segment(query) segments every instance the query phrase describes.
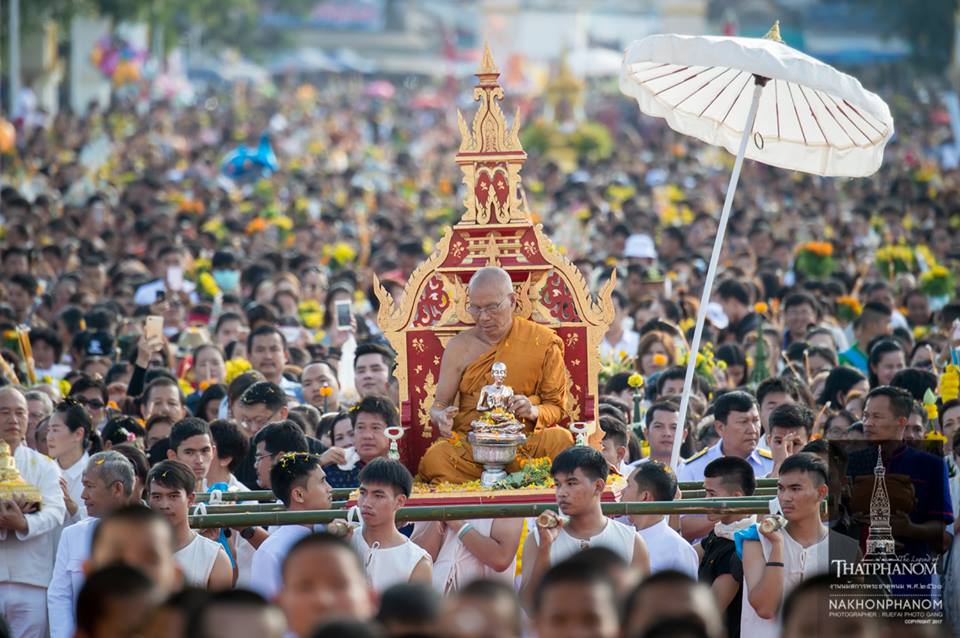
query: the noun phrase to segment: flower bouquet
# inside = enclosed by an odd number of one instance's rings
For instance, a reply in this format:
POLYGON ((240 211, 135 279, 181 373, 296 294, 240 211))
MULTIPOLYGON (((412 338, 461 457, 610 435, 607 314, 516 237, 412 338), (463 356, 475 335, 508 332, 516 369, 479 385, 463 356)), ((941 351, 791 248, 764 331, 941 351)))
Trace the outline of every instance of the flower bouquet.
POLYGON ((801 244, 797 249, 797 254, 795 262, 795 270, 812 279, 824 279, 832 275, 836 268, 836 263, 833 257, 833 245, 829 242, 820 242, 812 241, 801 244))
POLYGON ((858 300, 853 296, 841 296, 836 299, 836 316, 842 321, 846 323, 851 322, 859 316, 862 310, 862 306, 858 300))
POLYGON ((636 361, 634 357, 629 357, 626 352, 622 351, 618 353, 614 353, 609 357, 601 358, 601 365, 599 373, 599 380, 602 387, 610 378, 617 374, 626 372, 631 373, 636 372, 636 361))
POLYGON ((955 284, 953 274, 944 266, 938 264, 933 266, 927 271, 921 274, 919 278, 919 287, 922 292, 931 297, 937 297, 949 295, 953 292, 955 284))
MULTIPOLYGON (((717 366, 714 356, 712 345, 708 342, 702 346, 696 356, 695 373, 703 377, 709 384, 712 387, 717 385, 714 371, 717 366)), ((690 354, 686 353, 677 364, 681 367, 686 367, 690 354)))
POLYGON ((882 274, 886 274, 891 279, 898 274, 911 272, 914 268, 916 263, 914 252, 909 246, 902 245, 887 245, 878 249, 875 254, 875 262, 878 269, 882 274))

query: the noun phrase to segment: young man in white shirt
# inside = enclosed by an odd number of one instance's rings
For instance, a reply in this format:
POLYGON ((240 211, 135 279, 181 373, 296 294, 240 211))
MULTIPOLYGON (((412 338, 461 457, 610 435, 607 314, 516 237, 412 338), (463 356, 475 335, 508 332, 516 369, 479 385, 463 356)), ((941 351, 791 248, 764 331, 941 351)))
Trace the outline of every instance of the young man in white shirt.
POLYGON ((186 583, 192 586, 217 590, 233 587, 233 570, 227 554, 218 543, 199 534, 190 528, 188 517, 189 508, 194 502, 196 478, 192 470, 180 461, 167 460, 154 465, 147 477, 148 501, 151 507, 165 516, 173 526, 176 542, 176 559, 184 574, 186 583))
POLYGON ((777 619, 784 597, 805 578, 828 571, 831 558, 856 562, 860 556, 858 544, 854 539, 830 531, 820 518, 820 505, 828 493, 828 472, 826 464, 818 457, 810 453, 799 453, 785 459, 780 469, 778 480, 778 499, 787 525, 784 529, 767 532, 759 529, 760 541, 745 540, 743 544, 743 603, 741 617, 741 635, 753 638, 774 638, 780 635, 780 627, 777 619))
POLYGON ((9 446, 19 472, 24 481, 35 486, 41 491, 42 503, 40 509, 17 498, 0 500, 0 614, 6 621, 13 636, 28 638, 45 638, 48 629, 46 595, 54 563, 54 550, 52 536, 62 525, 66 514, 59 470, 55 462, 28 447, 23 441, 26 434, 28 418, 28 406, 24 395, 18 388, 7 386, 0 389, 0 438, 9 446))
POLYGON ((428 553, 398 532, 396 524, 396 512, 404 506, 412 491, 413 478, 409 471, 398 461, 378 457, 365 466, 361 472, 358 505, 363 525, 351 534, 351 543, 363 562, 368 579, 376 592, 383 592, 392 585, 404 582, 417 582, 432 583, 432 562, 428 553))
MULTIPOLYGON (((271 470, 271 484, 275 495, 282 501, 289 511, 318 510, 329 509, 331 504, 332 488, 328 485, 318 457, 305 452, 293 452, 280 455, 275 461, 271 470)), ((251 567, 250 586, 268 600, 274 600, 282 586, 282 562, 288 551, 298 540, 312 533, 313 525, 281 525, 261 544, 254 554, 251 567)))
POLYGON ((591 546, 607 547, 615 552, 644 575, 649 573, 650 561, 644 541, 634 528, 605 517, 601 509, 601 497, 606 487, 609 465, 601 453, 587 446, 574 446, 563 451, 552 461, 551 472, 555 484, 557 503, 561 512, 568 520, 559 520, 554 527, 538 518, 536 527, 527 537, 523 549, 521 599, 528 609, 532 608, 533 598, 539 582, 550 567, 591 546))
POLYGON ((92 455, 83 474, 82 498, 89 517, 64 529, 59 541, 53 573, 47 593, 47 600, 51 638, 71 638, 74 634, 76 600, 85 579, 83 565, 89 557, 93 534, 100 518, 114 510, 131 503, 133 498, 134 468, 128 459, 118 452, 108 451, 92 455))
MULTIPOLYGON (((697 554, 693 547, 674 530, 668 524, 666 516, 658 514, 631 516, 633 524, 646 544, 650 559, 650 568, 652 573, 668 569, 678 571, 696 579, 699 565, 697 554)), ((669 467, 658 461, 650 461, 638 466, 630 476, 622 495, 622 501, 627 502, 672 501, 676 497, 678 486, 676 476, 669 467)))

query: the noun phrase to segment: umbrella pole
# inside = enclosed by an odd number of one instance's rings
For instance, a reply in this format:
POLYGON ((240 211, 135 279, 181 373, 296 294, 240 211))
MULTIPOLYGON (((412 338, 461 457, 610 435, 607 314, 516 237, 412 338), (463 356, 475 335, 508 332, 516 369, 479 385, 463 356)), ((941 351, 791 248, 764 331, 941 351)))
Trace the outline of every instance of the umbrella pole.
POLYGON ((675 436, 670 465, 675 470, 678 466, 680 448, 683 440, 682 431, 685 424, 690 395, 692 388, 698 354, 709 301, 712 294, 712 289, 735 191, 738 183, 747 144, 752 133, 762 89, 767 81, 756 75, 751 105, 728 186, 721 214, 698 311, 694 334, 688 357, 679 413, 678 430, 675 436))

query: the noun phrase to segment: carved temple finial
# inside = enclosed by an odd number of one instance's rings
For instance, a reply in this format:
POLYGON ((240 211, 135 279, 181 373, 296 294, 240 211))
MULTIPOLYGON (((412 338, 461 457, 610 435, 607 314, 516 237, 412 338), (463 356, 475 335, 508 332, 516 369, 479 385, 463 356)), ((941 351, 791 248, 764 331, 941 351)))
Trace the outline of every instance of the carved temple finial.
POLYGON ((479 68, 476 74, 478 76, 482 75, 495 74, 499 75, 499 70, 496 66, 488 43, 484 42, 484 49, 479 68))
POLYGON ((527 219, 527 213, 521 205, 519 172, 526 157, 519 139, 519 108, 510 128, 498 103, 503 100, 503 89, 499 82, 499 73, 489 47, 485 45, 480 67, 475 75, 479 79, 474 88, 474 98, 479 104, 470 127, 459 111, 457 121, 461 142, 456 160, 465 174, 463 180, 467 192, 464 202, 466 210, 461 222, 466 223, 491 224, 517 223, 527 219))

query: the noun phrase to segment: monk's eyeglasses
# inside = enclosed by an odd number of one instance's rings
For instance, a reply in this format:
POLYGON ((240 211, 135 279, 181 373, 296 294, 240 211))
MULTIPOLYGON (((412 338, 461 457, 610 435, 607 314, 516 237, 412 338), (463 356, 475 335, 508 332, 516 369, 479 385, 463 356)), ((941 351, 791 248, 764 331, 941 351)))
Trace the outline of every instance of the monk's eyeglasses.
POLYGON ((509 300, 509 296, 502 299, 499 303, 489 305, 482 308, 476 306, 472 304, 468 305, 467 310, 469 314, 475 317, 478 317, 485 313, 485 314, 489 315, 503 309, 505 303, 509 300))

